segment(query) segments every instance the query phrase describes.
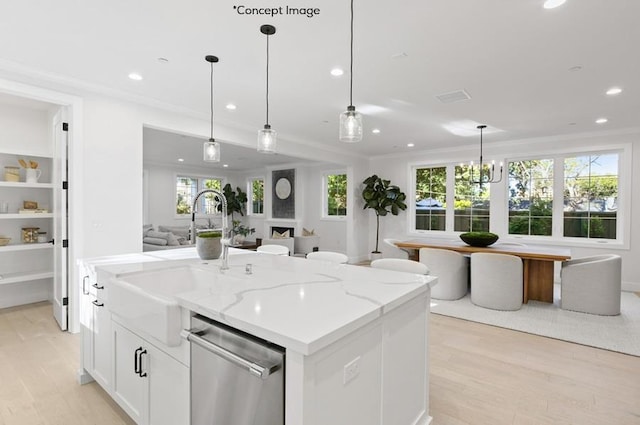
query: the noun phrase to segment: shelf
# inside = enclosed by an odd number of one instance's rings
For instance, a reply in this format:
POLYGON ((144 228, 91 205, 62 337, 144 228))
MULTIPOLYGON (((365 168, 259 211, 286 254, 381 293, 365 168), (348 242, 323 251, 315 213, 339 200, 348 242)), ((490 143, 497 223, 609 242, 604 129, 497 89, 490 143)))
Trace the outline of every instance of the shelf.
POLYGON ((52 189, 54 187, 53 183, 34 183, 18 182, 14 182, 0 181, 0 187, 26 188, 52 189))
POLYGON ((33 250, 45 249, 49 249, 53 248, 53 244, 47 242, 42 243, 38 243, 20 244, 11 244, 4 246, 0 246, 0 252, 20 251, 33 250))
POLYGON ((0 219, 23 219, 44 218, 53 218, 55 214, 51 213, 34 213, 30 214, 0 214, 0 219))
POLYGON ((12 273, 0 273, 0 285, 7 284, 44 279, 49 278, 53 278, 54 274, 52 271, 30 271, 32 272, 12 273))

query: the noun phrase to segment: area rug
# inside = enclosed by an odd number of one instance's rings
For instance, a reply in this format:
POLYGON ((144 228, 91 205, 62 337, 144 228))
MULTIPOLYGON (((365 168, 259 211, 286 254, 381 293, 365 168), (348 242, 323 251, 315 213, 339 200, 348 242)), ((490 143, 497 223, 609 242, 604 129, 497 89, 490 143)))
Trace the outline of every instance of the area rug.
POLYGON ((432 300, 430 310, 434 313, 548 337, 637 356, 640 356, 640 297, 631 292, 623 292, 621 300, 621 314, 617 316, 601 316, 568 311, 560 309, 560 289, 557 283, 554 289, 554 304, 530 301, 517 311, 504 312, 487 309, 472 304, 468 293, 464 298, 454 301, 432 300))

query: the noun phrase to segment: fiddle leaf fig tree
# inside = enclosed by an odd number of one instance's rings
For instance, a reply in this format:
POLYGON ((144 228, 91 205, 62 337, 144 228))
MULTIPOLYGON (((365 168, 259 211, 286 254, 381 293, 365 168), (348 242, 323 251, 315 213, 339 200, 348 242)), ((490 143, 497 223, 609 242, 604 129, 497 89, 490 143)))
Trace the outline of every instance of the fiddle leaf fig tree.
POLYGON ((385 216, 389 213, 394 215, 398 215, 400 210, 405 210, 407 206, 404 201, 406 200, 406 195, 402 192, 398 186, 391 185, 389 180, 385 180, 374 174, 363 181, 364 187, 362 191, 362 196, 365 202, 364 209, 370 208, 374 210, 376 214, 376 243, 374 253, 380 253, 378 249, 379 237, 379 230, 380 216, 385 216))
MULTIPOLYGON (((248 200, 246 192, 242 191, 241 187, 237 187, 237 192, 232 189, 231 185, 227 183, 223 188, 222 192, 225 197, 227 201, 227 214, 232 216, 232 222, 234 218, 234 213, 238 213, 243 217, 246 206, 248 200)), ((218 205, 218 210, 221 211, 221 204, 218 205)))

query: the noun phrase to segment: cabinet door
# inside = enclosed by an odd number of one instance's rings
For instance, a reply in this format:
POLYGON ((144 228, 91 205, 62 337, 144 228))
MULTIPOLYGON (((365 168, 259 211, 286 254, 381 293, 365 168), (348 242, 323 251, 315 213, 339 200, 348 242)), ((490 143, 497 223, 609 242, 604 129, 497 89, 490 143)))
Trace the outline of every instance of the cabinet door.
POLYGON ((104 302, 98 296, 91 300, 93 312, 92 347, 91 351, 93 357, 91 374, 96 381, 107 391, 111 388, 112 359, 112 330, 111 314, 104 302))
POLYGON ((138 373, 141 369, 146 371, 148 367, 144 367, 140 364, 148 361, 148 354, 140 355, 145 349, 143 340, 117 323, 113 323, 114 371, 113 389, 112 394, 115 400, 137 424, 144 425, 148 423, 148 380, 144 373, 138 373))
POLYGON ((165 353, 151 346, 150 351, 148 375, 149 383, 149 425, 188 425, 190 420, 190 406, 189 369, 184 365, 165 353))
POLYGON ((81 366, 87 373, 92 374, 93 366, 93 334, 94 308, 92 301, 96 299, 94 294, 91 293, 91 275, 88 267, 82 262, 78 267, 78 284, 80 297, 79 308, 79 314, 82 346, 81 344, 81 355, 82 362, 81 366))

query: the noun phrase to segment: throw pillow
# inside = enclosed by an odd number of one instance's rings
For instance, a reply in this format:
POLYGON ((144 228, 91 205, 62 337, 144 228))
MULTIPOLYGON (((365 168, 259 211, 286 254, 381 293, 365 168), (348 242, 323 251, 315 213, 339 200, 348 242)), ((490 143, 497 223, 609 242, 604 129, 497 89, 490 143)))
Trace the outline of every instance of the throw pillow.
POLYGON ((148 231, 146 235, 146 237, 162 239, 164 239, 167 241, 166 245, 173 246, 179 246, 180 244, 178 240, 174 234, 170 232, 169 232, 148 231))
POLYGON ((144 237, 146 238, 143 238, 143 243, 154 245, 165 246, 167 245, 167 240, 163 238, 148 237, 144 237))
POLYGON ((290 233, 288 229, 287 231, 280 233, 276 231, 273 231, 272 238, 273 239, 283 239, 288 238, 290 237, 290 233))
POLYGON ((170 232, 179 237, 181 236, 187 238, 189 237, 189 232, 190 226, 165 226, 162 225, 158 226, 158 231, 163 232, 170 232))
POLYGON ((314 229, 313 229, 309 231, 308 229, 304 228, 303 229, 302 236, 315 236, 314 229))

